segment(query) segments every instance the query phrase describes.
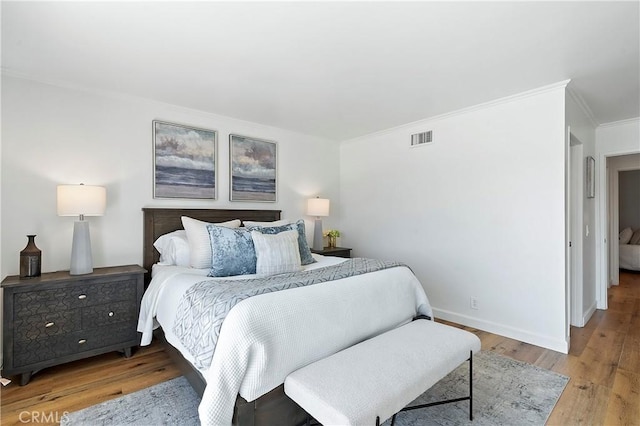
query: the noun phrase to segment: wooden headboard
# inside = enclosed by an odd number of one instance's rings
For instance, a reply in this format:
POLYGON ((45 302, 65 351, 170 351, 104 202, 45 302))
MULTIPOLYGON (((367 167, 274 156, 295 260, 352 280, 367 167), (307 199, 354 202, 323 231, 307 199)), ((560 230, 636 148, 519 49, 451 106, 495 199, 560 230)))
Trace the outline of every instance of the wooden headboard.
POLYGON ((186 216, 211 223, 222 222, 237 219, 244 221, 272 221, 279 220, 281 216, 281 210, 245 210, 223 209, 188 209, 166 208, 143 208, 144 223, 143 242, 143 266, 147 271, 145 278, 145 284, 150 281, 152 265, 159 261, 159 254, 153 245, 156 239, 162 235, 173 231, 183 229, 181 217, 186 216))

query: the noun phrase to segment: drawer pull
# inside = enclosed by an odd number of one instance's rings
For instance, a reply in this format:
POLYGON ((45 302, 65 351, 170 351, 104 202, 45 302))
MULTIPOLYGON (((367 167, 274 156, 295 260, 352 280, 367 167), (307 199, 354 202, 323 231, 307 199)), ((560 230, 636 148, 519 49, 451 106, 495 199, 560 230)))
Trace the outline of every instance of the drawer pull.
POLYGON ((78 342, 78 344, 82 344, 86 343, 86 339, 80 339, 78 342))
POLYGON ((53 326, 54 324, 54 322, 49 322, 45 324, 45 328, 49 328, 53 326))
POLYGON ((113 317, 114 316, 114 312, 112 311, 111 310, 108 314, 109 317, 113 317))
POLYGON ((85 294, 80 294, 78 297, 78 299, 82 300, 87 298, 87 295, 85 294))

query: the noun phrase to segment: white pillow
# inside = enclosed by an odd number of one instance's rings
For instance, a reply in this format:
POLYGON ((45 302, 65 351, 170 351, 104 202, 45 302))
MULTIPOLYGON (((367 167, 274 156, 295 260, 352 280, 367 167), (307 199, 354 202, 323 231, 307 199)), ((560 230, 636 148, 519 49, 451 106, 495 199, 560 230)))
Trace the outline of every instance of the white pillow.
POLYGON ((267 226, 267 227, 274 226, 280 226, 287 225, 291 223, 293 223, 289 220, 284 219, 286 220, 281 220, 270 222, 265 222, 247 221, 243 221, 243 226, 244 226, 248 228, 254 226, 258 226, 262 227, 267 226))
POLYGON ((628 244, 631 239, 633 235, 633 230, 629 227, 627 227, 620 232, 619 237, 619 244, 628 244))
MULTIPOLYGON (((182 215, 181 220, 187 236, 190 252, 190 266, 194 268, 203 269, 210 269, 212 264, 212 250, 207 226, 210 223, 187 217, 182 215)), ((234 220, 215 224, 217 225, 229 228, 240 228, 241 220, 234 220)))
POLYGON ((271 235, 267 234, 263 234, 257 231, 251 232, 256 254, 256 274, 263 276, 279 274, 290 272, 299 271, 302 269, 298 244, 298 232, 293 230, 271 235))
POLYGON ((187 238, 186 231, 182 230, 172 232, 162 235, 153 244, 160 254, 160 263, 168 265, 175 265, 188 267, 190 264, 190 252, 187 238))

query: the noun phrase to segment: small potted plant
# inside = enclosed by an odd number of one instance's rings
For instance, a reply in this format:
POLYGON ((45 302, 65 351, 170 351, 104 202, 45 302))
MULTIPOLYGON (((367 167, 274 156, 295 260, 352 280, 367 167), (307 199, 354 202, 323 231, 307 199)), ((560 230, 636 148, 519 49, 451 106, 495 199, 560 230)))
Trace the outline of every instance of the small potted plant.
POLYGON ((332 248, 336 247, 336 241, 339 236, 340 238, 340 231, 332 229, 333 230, 329 230, 325 233, 328 239, 328 247, 332 248))

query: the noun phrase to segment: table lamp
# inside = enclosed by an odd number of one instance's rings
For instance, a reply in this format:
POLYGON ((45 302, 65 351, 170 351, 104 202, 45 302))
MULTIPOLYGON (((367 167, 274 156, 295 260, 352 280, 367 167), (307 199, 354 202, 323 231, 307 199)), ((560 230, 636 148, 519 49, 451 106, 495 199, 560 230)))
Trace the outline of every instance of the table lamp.
POLYGON ((106 205, 106 188, 99 186, 81 185, 59 185, 57 188, 57 214, 60 216, 78 216, 79 220, 75 221, 74 226, 70 268, 70 275, 79 275, 93 273, 93 267, 89 223, 83 219, 86 216, 103 216, 106 205))
POLYGON ((321 217, 325 217, 329 215, 330 200, 317 197, 318 198, 308 199, 307 204, 307 214, 316 217, 315 222, 314 229, 313 250, 323 250, 323 239, 322 222, 321 217))

